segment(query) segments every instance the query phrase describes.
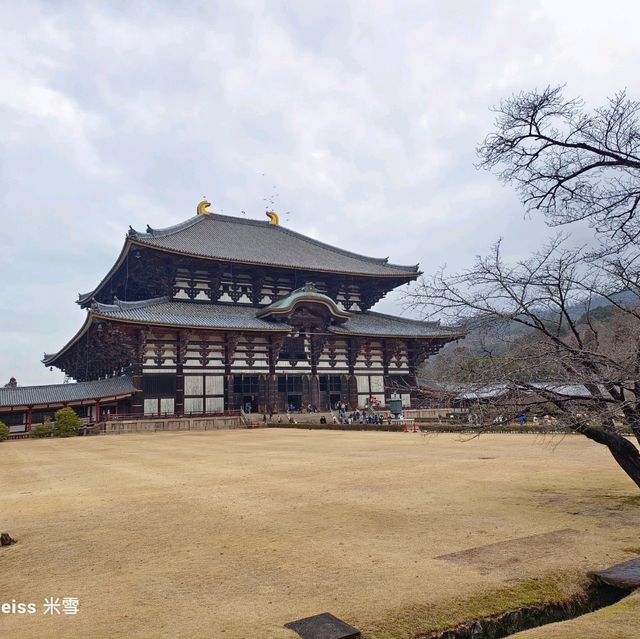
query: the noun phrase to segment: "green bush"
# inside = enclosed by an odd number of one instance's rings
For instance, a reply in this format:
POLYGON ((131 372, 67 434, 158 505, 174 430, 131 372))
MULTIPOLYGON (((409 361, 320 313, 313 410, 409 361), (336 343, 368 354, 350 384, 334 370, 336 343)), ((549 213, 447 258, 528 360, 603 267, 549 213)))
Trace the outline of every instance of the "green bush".
POLYGON ((55 414, 55 424, 53 428, 53 433, 55 437, 71 437, 77 435, 77 433, 82 424, 80 419, 72 408, 67 407, 58 410, 55 414))
POLYGON ((0 422, 0 441, 5 441, 8 437, 10 432, 9 427, 8 427, 2 422, 0 422))
POLYGON ((32 427, 31 432, 31 437, 38 438, 50 437, 53 433, 53 425, 50 418, 46 417, 44 420, 43 424, 32 427))

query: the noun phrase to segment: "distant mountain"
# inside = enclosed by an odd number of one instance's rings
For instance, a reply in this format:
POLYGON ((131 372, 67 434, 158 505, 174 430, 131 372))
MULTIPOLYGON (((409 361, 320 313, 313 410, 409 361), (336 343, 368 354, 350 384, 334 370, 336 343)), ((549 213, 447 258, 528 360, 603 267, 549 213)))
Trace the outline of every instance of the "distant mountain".
MULTIPOLYGON (((488 351, 499 355, 506 347, 505 340, 526 335, 535 331, 514 321, 496 331, 487 328, 487 322, 480 316, 466 323, 467 336, 464 340, 449 343, 435 356, 426 361, 422 371, 423 375, 432 379, 438 379, 438 372, 444 359, 464 351, 471 357, 481 357, 486 355, 488 351)), ((611 320, 615 313, 615 306, 606 298, 599 296, 590 300, 589 311, 592 319, 605 323, 611 320)), ((586 323, 587 308, 583 302, 569 307, 568 311, 570 316, 579 324, 586 323)), ((639 303, 637 296, 629 291, 612 296, 616 303, 625 304, 639 303)), ((541 318, 553 320, 553 313, 543 313, 541 318)))

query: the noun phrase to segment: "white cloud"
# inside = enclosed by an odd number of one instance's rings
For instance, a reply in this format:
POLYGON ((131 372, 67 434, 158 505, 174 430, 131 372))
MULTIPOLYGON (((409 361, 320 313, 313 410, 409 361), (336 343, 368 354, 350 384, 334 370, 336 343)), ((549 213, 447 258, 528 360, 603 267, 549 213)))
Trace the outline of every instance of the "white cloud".
MULTIPOLYGON (((105 3, 41 3, 35 1, 0 5, 0 134, 4 140, 0 176, 1 256, 4 310, 0 317, 0 380, 14 373, 23 384, 52 379, 39 363, 42 351, 58 349, 77 329, 83 316, 74 303, 75 292, 91 289, 116 258, 128 225, 164 227, 189 217, 202 194, 224 213, 260 217, 273 194, 284 224, 351 250, 432 269, 441 263, 463 266, 500 234, 514 255, 524 254, 550 232, 539 219, 525 220, 515 194, 475 167, 475 146, 492 127, 491 106, 514 91, 565 81, 570 95, 583 95, 594 105, 636 77, 638 9, 631 2, 604 9, 600 3, 538 1, 529 3, 500 1, 447 3, 345 2, 105 3)), ((397 295, 380 304, 387 311, 398 311, 397 295)))

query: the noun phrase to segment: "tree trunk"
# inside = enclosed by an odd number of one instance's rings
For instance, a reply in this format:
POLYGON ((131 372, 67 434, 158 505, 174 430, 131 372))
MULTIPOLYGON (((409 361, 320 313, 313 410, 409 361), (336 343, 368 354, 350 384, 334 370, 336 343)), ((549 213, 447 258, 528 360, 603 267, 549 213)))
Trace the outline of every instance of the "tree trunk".
POLYGON ((576 432, 580 433, 592 440, 607 447, 618 464, 636 485, 640 488, 640 452, 633 443, 619 433, 604 430, 579 422, 570 422, 570 428, 576 432))
POLYGON ((624 446, 615 448, 610 446, 609 449, 615 460, 626 473, 636 484, 640 489, 640 454, 633 444, 627 440, 623 438, 627 446, 624 446))
POLYGON ((626 415, 627 411, 623 411, 632 430, 639 444, 640 444, 640 416, 635 408, 633 411, 629 411, 629 415, 626 415))

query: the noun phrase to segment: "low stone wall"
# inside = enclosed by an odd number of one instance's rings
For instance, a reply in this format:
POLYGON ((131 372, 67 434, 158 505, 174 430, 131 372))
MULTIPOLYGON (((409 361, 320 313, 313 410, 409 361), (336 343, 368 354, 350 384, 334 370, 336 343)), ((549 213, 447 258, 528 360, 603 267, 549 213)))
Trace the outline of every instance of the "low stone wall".
MULTIPOLYGON (((450 414, 461 412, 450 407, 443 408, 403 409, 403 416, 407 419, 430 419, 437 420, 438 418, 447 419, 450 414)), ((332 423, 333 413, 329 412, 306 413, 298 412, 290 414, 298 423, 315 424, 319 424, 323 415, 328 423, 332 423)), ((287 423, 290 415, 286 413, 276 413, 272 417, 268 425, 275 425, 287 423)), ((252 423, 261 424, 263 421, 261 413, 252 413, 247 416, 252 423)), ((386 419, 389 413, 388 407, 376 412, 386 419)), ((350 409, 347 414, 352 412, 350 409)))
POLYGON ((137 432, 189 431, 225 430, 227 429, 246 428, 240 417, 234 416, 227 417, 222 416, 218 417, 165 418, 153 419, 114 421, 100 423, 100 434, 115 434, 137 432))
POLYGON ((437 419, 438 417, 445 418, 452 413, 458 413, 461 411, 449 407, 447 408, 443 408, 403 409, 403 416, 415 419, 418 418, 437 419))
MULTIPOLYGON (((320 424, 320 421, 323 415, 328 423, 332 421, 332 413, 328 412, 309 413, 295 412, 290 414, 284 413, 279 413, 273 414, 271 419, 268 423, 268 425, 275 425, 288 423, 290 415, 297 423, 305 423, 320 424)), ((262 414, 252 414, 248 417, 253 424, 264 425, 262 414)))

